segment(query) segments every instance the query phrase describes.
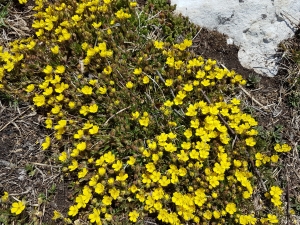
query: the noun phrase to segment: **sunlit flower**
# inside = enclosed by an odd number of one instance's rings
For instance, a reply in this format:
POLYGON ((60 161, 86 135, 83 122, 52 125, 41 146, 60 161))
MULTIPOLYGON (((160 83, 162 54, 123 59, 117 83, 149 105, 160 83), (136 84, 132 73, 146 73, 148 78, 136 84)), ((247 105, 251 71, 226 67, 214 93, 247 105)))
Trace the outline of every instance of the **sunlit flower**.
POLYGON ((21 201, 17 202, 13 202, 11 208, 11 213, 13 213, 17 215, 19 215, 25 208, 25 204, 21 201))
POLYGON ((130 7, 136 7, 137 6, 137 2, 130 2, 130 7))
POLYGON ((98 89, 100 93, 101 94, 103 95, 107 93, 107 88, 105 87, 101 87, 98 89))
POLYGON ((33 91, 35 87, 34 84, 31 84, 27 86, 25 90, 27 93, 28 91, 28 93, 33 91))
POLYGON ((54 209, 53 214, 52 220, 56 220, 63 217, 61 213, 56 210, 55 211, 54 209))
POLYGON ((58 65, 55 71, 55 73, 57 73, 61 74, 65 72, 65 67, 63 65, 59 65, 59 67, 58 65))
POLYGON ((59 159, 61 162, 65 162, 67 159, 67 153, 66 152, 62 152, 59 157, 59 159))
POLYGON ((234 203, 228 203, 226 206, 226 210, 225 208, 226 212, 227 212, 232 215, 233 214, 235 213, 237 209, 236 208, 236 204, 234 203))
POLYGON ((130 81, 126 83, 126 87, 129 89, 133 88, 134 84, 130 81))
POLYGON ((78 171, 78 179, 85 177, 88 172, 87 168, 83 168, 79 173, 78 171))
POLYGON ((46 140, 42 143, 42 147, 44 151, 45 150, 48 149, 51 143, 51 140, 49 136, 48 136, 44 139, 46 140))
POLYGON ((68 213, 69 216, 76 216, 78 213, 78 208, 75 204, 74 206, 70 206, 68 213))
POLYGON ((59 52, 59 46, 55 45, 57 46, 55 46, 51 48, 51 52, 54 54, 58 54, 59 52))
POLYGON ((140 75, 142 72, 142 68, 135 68, 133 74, 138 75, 140 75))
POLYGON ((139 214, 135 209, 133 212, 132 210, 129 214, 129 220, 133 222, 137 222, 138 216, 139 218, 139 214))
POLYGON ((44 68, 43 72, 47 74, 48 74, 52 73, 53 69, 52 66, 48 65, 44 68))
POLYGON ((89 86, 85 85, 85 86, 81 88, 81 92, 86 95, 91 95, 93 92, 93 88, 89 86))

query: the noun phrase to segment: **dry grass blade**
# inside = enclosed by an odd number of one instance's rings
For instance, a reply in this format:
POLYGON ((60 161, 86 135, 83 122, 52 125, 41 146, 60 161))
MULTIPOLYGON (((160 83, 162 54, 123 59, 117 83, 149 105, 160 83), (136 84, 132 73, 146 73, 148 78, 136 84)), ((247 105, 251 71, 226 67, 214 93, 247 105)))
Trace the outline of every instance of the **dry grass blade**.
POLYGON ((20 114, 16 116, 11 120, 10 121, 0 128, 0 132, 4 130, 8 125, 12 123, 26 112, 31 108, 29 106, 27 109, 20 114))

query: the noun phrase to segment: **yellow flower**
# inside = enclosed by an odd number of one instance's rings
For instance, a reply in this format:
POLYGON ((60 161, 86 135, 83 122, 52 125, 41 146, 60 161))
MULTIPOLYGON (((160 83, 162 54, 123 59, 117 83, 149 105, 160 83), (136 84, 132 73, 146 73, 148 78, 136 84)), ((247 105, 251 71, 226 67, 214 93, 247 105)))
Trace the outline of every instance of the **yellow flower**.
POLYGON ((44 151, 45 150, 48 149, 51 143, 51 140, 49 136, 48 136, 44 139, 46 140, 42 143, 42 147, 44 151))
POLYGON ((100 128, 96 125, 92 125, 94 126, 90 129, 89 128, 89 132, 91 135, 96 134, 98 133, 99 129, 100 128))
POLYGON ((162 49, 164 46, 164 42, 162 41, 154 41, 154 47, 157 49, 162 49))
POLYGON ((53 214, 52 220, 56 220, 63 217, 61 213, 56 210, 55 211, 54 209, 53 214))
POLYGON ((68 103, 69 108, 71 109, 75 108, 76 104, 75 102, 71 101, 68 103))
POLYGON ((58 114, 60 112, 60 108, 62 108, 58 105, 55 105, 51 110, 52 113, 54 114, 58 114))
POLYGON ((130 2, 130 7, 136 7, 137 6, 137 2, 130 2))
POLYGON ((160 185, 164 187, 169 185, 170 183, 170 179, 167 178, 167 176, 162 176, 162 177, 159 181, 160 185))
POLYGON ((164 101, 164 106, 171 107, 175 104, 171 101, 169 100, 168 99, 165 103, 164 101))
POLYGON ((281 147, 282 152, 289 152, 291 150, 291 146, 290 146, 287 144, 283 144, 281 147))
POLYGON ((97 185, 95 187, 95 192, 98 194, 100 194, 104 192, 104 188, 105 188, 103 184, 99 183, 97 183, 97 185))
POLYGON ((271 160, 273 163, 277 163, 278 162, 279 156, 277 155, 273 155, 271 156, 271 160))
POLYGON ((95 208, 93 209, 93 213, 89 214, 89 217, 88 217, 91 223, 102 224, 101 222, 100 215, 100 210, 95 208))
POLYGON ((27 93, 28 91, 28 93, 33 91, 35 87, 34 84, 31 84, 27 86, 25 90, 27 93))
POLYGON ((120 190, 119 190, 115 188, 111 188, 113 189, 109 189, 109 192, 113 199, 115 200, 119 197, 120 193, 120 190))
POLYGON ((78 214, 78 208, 75 204, 74 206, 70 206, 68 213, 69 216, 74 216, 78 214))
POLYGON ((52 66, 48 65, 44 68, 43 72, 47 74, 48 74, 52 73, 53 69, 52 66))
POLYGON ((19 215, 25 208, 25 204, 21 201, 19 202, 13 202, 12 205, 11 209, 11 213, 13 213, 17 215, 19 215))
POLYGON ((171 67, 174 67, 175 61, 174 62, 174 57, 168 57, 166 63, 168 65, 171 67))
POLYGON ((26 4, 27 2, 27 0, 19 0, 19 3, 22 4, 26 4))
POLYGON ((269 222, 273 224, 278 223, 278 220, 276 215, 268 214, 268 218, 267 218, 269 222))
POLYGON ((204 218, 208 220, 210 220, 211 219, 213 214, 212 213, 212 212, 208 210, 207 209, 203 215, 204 218))
POLYGON ((206 79, 205 78, 202 82, 201 80, 201 84, 206 87, 210 85, 210 80, 206 79))
POLYGON ((245 140, 246 141, 246 145, 252 147, 256 144, 256 142, 253 137, 250 137, 245 140))
POLYGON ((98 105, 96 104, 92 104, 94 105, 89 106, 89 112, 92 113, 96 113, 98 110, 98 105))
POLYGON ((84 151, 86 148, 86 142, 81 142, 77 144, 76 147, 79 151, 84 151))
POLYGON ((235 213, 237 209, 236 208, 236 204, 234 203, 228 203, 226 206, 226 210, 225 208, 226 212, 227 212, 232 215, 233 214, 235 213))
POLYGON ((54 54, 58 54, 59 52, 59 46, 55 45, 57 46, 53 46, 55 47, 51 48, 51 52, 54 54))
POLYGON ((133 86, 133 83, 130 81, 126 83, 126 87, 129 89, 133 88, 134 84, 133 86))
POLYGON ((171 79, 167 79, 165 83, 165 85, 169 87, 170 86, 172 86, 173 82, 173 80, 171 79))
POLYGON ((134 112, 132 112, 132 115, 133 119, 137 119, 139 116, 140 115, 138 111, 134 112))
POLYGON ((98 182, 99 177, 100 176, 96 175, 92 177, 91 178, 89 182, 89 186, 92 186, 93 187, 97 185, 97 180, 98 182))
POLYGON ((99 23, 93 22, 92 25, 95 29, 99 28, 102 24, 100 21, 99 23))
POLYGON ((234 97, 231 101, 231 103, 235 105, 239 105, 240 104, 240 100, 239 100, 235 98, 234 97))
POLYGON ((55 97, 58 102, 62 101, 64 99, 64 95, 63 94, 59 94, 59 95, 55 97))
POLYGON ((115 160, 115 156, 111 151, 109 152, 104 154, 104 158, 105 162, 106 162, 110 164, 114 162, 115 160))
POLYGON ((129 220, 133 222, 137 222, 138 216, 139 218, 139 214, 135 209, 133 212, 132 210, 129 214, 129 220))
POLYGON ((128 178, 128 174, 123 172, 122 170, 117 177, 116 175, 116 180, 119 181, 124 181, 128 178))
POLYGON ((138 75, 140 75, 142 72, 142 68, 135 68, 133 74, 138 75))
POLYGON ((54 129, 57 130, 63 129, 67 124, 67 121, 65 120, 60 120, 59 122, 58 120, 58 125, 55 126, 54 129))
POLYGON ((68 167, 70 171, 73 171, 78 168, 78 162, 76 160, 72 160, 72 164, 70 165, 68 166, 70 167, 68 167))
POLYGON ((271 202, 276 206, 281 206, 282 205, 282 201, 281 201, 280 197, 273 196, 275 197, 271 198, 271 202))
POLYGON ((81 129, 85 130, 89 129, 94 125, 88 121, 83 125, 85 126, 81 129))
POLYGON ((144 76, 143 78, 143 82, 144 84, 148 84, 150 80, 148 76, 144 76))
POLYGON ((57 73, 61 74, 65 72, 65 67, 63 65, 59 65, 59 67, 58 65, 55 71, 55 73, 57 73))
POLYGON ((30 50, 34 48, 36 44, 37 43, 33 41, 29 41, 31 42, 27 44, 26 47, 30 50))
POLYGON ((272 186, 270 192, 271 195, 276 197, 280 197, 281 196, 283 191, 277 186, 272 186))
POLYGON ((73 17, 72 15, 72 20, 75 22, 77 22, 81 20, 83 18, 79 17, 81 16, 75 15, 73 17))
POLYGON ((183 88, 183 90, 189 92, 193 90, 193 85, 191 84, 185 84, 183 88))
POLYGON ((44 34, 44 30, 43 29, 39 29, 36 33, 37 37, 39 37, 44 34))
POLYGON ((111 205, 113 198, 109 196, 105 195, 102 200, 102 203, 107 206, 110 205, 111 205))
POLYGON ((107 93, 107 88, 105 87, 101 87, 98 89, 100 93, 101 94, 103 95, 107 93))
POLYGON ((85 50, 89 47, 88 43, 85 42, 81 44, 81 48, 84 50, 85 50))
POLYGON ((59 83, 55 85, 55 92, 60 93, 62 93, 64 90, 69 88, 69 85, 62 82, 63 83, 59 83))
POLYGON ((95 79, 93 79, 89 81, 89 84, 93 85, 93 86, 99 81, 95 79))
POLYGON ((88 172, 89 171, 85 168, 84 168, 79 172, 78 173, 78 179, 85 177, 88 172))
POLYGON ((142 116, 140 120, 139 118, 139 122, 141 126, 143 126, 147 127, 149 124, 150 119, 149 119, 148 115, 147 117, 143 116, 143 118, 142 116))
POLYGON ((89 86, 85 85, 85 86, 81 88, 81 92, 86 95, 91 95, 93 92, 93 88, 89 86))
POLYGON ((112 165, 112 167, 114 170, 115 171, 119 171, 122 167, 122 163, 119 159, 117 162, 112 165))
POLYGON ((121 9, 115 13, 115 14, 118 19, 126 19, 131 17, 131 15, 127 13, 124 12, 123 9, 121 9))
POLYGON ((107 75, 111 74, 112 73, 112 69, 111 66, 106 66, 108 67, 104 68, 103 72, 107 75))
POLYGON ((130 156, 128 161, 127 162, 128 165, 134 165, 135 161, 136 161, 135 157, 131 156, 130 156))
POLYGON ((59 159, 58 157, 59 161, 64 162, 67 160, 67 153, 66 152, 62 152, 59 157, 59 159))

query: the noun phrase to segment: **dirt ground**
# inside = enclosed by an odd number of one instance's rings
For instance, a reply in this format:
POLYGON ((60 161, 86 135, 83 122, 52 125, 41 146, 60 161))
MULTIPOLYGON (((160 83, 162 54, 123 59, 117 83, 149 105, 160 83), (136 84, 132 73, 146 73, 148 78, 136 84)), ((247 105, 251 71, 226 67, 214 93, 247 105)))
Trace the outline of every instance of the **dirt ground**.
MULTIPOLYGON (((43 125, 43 117, 35 111, 28 105, 0 94, 0 196, 5 191, 18 198, 26 197, 29 206, 38 219, 49 225, 55 209, 65 214, 70 203, 68 199, 70 184, 69 180, 63 180, 61 168, 55 164, 50 156, 54 153, 50 151, 44 152, 40 146, 48 132, 43 125)), ((291 144, 293 148, 292 152, 284 159, 283 166, 274 171, 274 177, 282 182, 286 192, 286 204, 288 209, 294 208, 293 204, 298 200, 300 205, 300 165, 298 145, 300 141, 300 120, 299 109, 291 107, 288 103, 288 98, 290 94, 289 86, 290 78, 287 68, 291 67, 293 62, 285 58, 281 62, 281 68, 278 74, 274 78, 262 77, 254 72, 241 66, 238 60, 238 47, 234 45, 227 45, 226 36, 217 32, 202 28, 193 41, 192 50, 206 58, 213 58, 231 70, 232 69, 246 78, 258 81, 240 90, 239 97, 244 100, 245 109, 250 110, 252 114, 258 121, 260 126, 273 133, 277 132, 281 138, 291 144)), ((32 18, 30 16, 31 10, 30 6, 26 8, 18 4, 13 8, 19 13, 14 13, 10 20, 19 20, 21 25, 10 29, 0 26, 0 32, 3 38, 0 42, 10 41, 21 36, 31 35, 29 29, 32 18)), ((300 35, 296 33, 293 38, 284 42, 295 44, 294 48, 300 50, 300 35)), ((286 224, 290 224, 288 220, 300 218, 287 214, 286 224)), ((145 0, 140 0, 139 3, 144 4, 145 0)), ((300 209, 296 213, 300 214, 300 209)))

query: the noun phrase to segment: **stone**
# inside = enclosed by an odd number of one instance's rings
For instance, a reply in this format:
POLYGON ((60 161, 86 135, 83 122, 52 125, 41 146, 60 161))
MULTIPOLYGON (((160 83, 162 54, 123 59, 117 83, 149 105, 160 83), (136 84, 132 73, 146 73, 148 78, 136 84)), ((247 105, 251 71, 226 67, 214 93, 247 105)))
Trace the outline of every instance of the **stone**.
POLYGON ((251 69, 260 74, 272 77, 276 75, 278 70, 278 63, 281 57, 277 53, 277 46, 283 40, 292 37, 297 28, 297 26, 300 22, 300 0, 228 0, 224 1, 216 0, 171 0, 172 5, 177 5, 175 12, 189 17, 192 22, 200 26, 226 34, 228 37, 227 44, 234 44, 240 47, 238 54, 239 61, 243 67, 251 69))

